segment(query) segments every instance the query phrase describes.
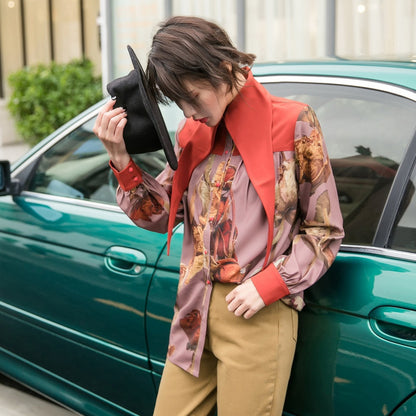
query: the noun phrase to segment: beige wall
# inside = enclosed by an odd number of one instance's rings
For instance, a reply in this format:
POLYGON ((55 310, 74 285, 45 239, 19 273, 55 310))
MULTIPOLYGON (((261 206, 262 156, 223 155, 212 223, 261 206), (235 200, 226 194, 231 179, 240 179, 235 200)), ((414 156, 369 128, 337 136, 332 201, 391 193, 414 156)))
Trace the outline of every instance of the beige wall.
POLYGON ((81 57, 83 45, 82 44, 80 12, 80 4, 78 0, 53 0, 52 3, 53 40, 54 46, 53 50, 54 56, 54 60, 59 63, 64 63, 69 60, 81 57))
POLYGON ((100 0, 88 0, 83 2, 84 28, 84 46, 85 54, 94 64, 96 74, 101 74, 101 48, 100 31, 98 25, 98 21, 100 13, 100 0))
POLYGON ((25 30, 24 28, 26 51, 26 65, 35 65, 41 63, 49 63, 51 59, 50 28, 49 19, 48 0, 25 0, 23 4, 24 8, 24 20, 25 30))
POLYGON ((246 44, 247 50, 257 55, 257 61, 273 61, 293 59, 314 59, 325 56, 326 29, 325 21, 326 15, 326 0, 281 0, 277 1, 271 0, 246 0, 247 8, 246 44))
POLYGON ((0 57, 3 91, 7 96, 9 91, 6 81, 8 75, 22 67, 24 62, 22 50, 23 50, 21 11, 20 3, 17 1, 0 0, 0 49, 1 53, 0 57))
POLYGON ((416 0, 351 0, 347 1, 337 0, 337 26, 337 53, 344 57, 354 59, 393 59, 416 60, 416 0))
POLYGON ((164 19, 164 0, 112 0, 109 12, 110 16, 109 46, 111 50, 111 68, 109 76, 111 78, 124 75, 132 69, 132 64, 125 46, 130 45, 134 49, 137 56, 143 67, 145 67, 148 52, 153 34, 159 22, 164 19))
POLYGON ((1 79, 3 94, 6 98, 10 95, 10 90, 7 84, 7 79, 10 74, 26 65, 32 65, 54 61, 64 63, 76 58, 87 57, 94 62, 97 74, 101 73, 101 56, 98 25, 97 20, 100 8, 100 0, 51 0, 0 0, 0 49, 1 79))

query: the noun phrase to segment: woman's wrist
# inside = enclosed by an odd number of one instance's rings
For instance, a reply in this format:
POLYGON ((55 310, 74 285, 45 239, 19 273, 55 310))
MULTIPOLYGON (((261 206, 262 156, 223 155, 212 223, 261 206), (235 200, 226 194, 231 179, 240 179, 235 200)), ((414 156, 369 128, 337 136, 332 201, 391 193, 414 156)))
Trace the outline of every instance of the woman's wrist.
POLYGON ((130 155, 126 153, 126 154, 121 156, 117 156, 111 157, 111 155, 110 154, 110 159, 114 167, 119 171, 121 171, 125 169, 130 162, 130 155))

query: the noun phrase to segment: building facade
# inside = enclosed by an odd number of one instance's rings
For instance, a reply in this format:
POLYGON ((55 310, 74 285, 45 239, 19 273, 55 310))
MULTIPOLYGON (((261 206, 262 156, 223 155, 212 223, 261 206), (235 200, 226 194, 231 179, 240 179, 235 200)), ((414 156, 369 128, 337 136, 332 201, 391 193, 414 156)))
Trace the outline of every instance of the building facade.
POLYGON ((158 22, 171 15, 196 15, 213 20, 225 28, 234 42, 239 48, 256 54, 258 62, 270 61, 315 59, 329 56, 350 59, 373 59, 416 60, 416 0, 212 0, 206 1, 192 0, 102 0, 102 7, 106 9, 107 23, 108 55, 103 63, 104 78, 118 76, 126 72, 131 66, 124 46, 129 43, 134 47, 141 61, 145 63, 152 36, 157 27, 158 22))

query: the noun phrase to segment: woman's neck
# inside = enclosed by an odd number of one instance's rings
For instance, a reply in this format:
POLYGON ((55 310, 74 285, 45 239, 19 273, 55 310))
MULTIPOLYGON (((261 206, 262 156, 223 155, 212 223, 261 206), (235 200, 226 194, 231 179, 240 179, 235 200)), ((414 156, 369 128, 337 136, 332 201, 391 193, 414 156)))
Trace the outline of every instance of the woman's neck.
POLYGON ((247 80, 247 79, 243 74, 239 73, 237 75, 237 80, 236 87, 229 91, 229 97, 228 104, 230 104, 239 93, 244 86, 247 80))

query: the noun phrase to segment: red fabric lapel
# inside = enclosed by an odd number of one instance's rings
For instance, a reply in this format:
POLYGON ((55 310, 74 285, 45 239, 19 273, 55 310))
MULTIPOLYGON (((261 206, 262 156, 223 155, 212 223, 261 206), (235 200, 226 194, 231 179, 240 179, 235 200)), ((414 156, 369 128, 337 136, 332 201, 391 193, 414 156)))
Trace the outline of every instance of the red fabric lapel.
POLYGON ((214 142, 215 135, 217 128, 212 128, 188 118, 182 130, 179 133, 178 138, 180 147, 183 149, 178 161, 178 167, 174 175, 172 185, 172 191, 168 224, 167 254, 169 255, 170 249, 170 244, 173 228, 175 225, 176 214, 182 197, 184 192, 187 188, 193 171, 198 164, 202 162, 211 152, 214 142))
MULTIPOLYGON (((253 77, 250 71, 246 83, 240 92, 228 107, 225 113, 224 119, 226 127, 243 159, 249 177, 262 202, 268 221, 268 232, 267 247, 264 267, 266 266, 270 254, 273 236, 275 197, 275 178, 272 139, 271 135, 272 127, 272 108, 270 95, 253 77)), ((216 128, 212 128, 189 119, 179 134, 179 143, 183 150, 178 162, 178 168, 174 175, 172 187, 171 205, 168 226, 168 253, 177 211, 182 196, 187 187, 194 168, 210 154, 214 143, 216 128)))
POLYGON ((275 202, 275 175, 271 132, 272 128, 272 107, 270 94, 256 81, 250 73, 245 85, 241 91, 229 106, 225 114, 225 125, 241 155, 249 177, 263 205, 268 220, 268 231, 267 246, 264 268, 267 264, 271 249, 273 237, 275 202))

